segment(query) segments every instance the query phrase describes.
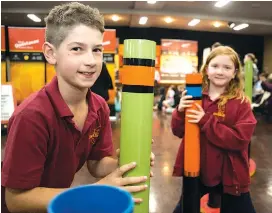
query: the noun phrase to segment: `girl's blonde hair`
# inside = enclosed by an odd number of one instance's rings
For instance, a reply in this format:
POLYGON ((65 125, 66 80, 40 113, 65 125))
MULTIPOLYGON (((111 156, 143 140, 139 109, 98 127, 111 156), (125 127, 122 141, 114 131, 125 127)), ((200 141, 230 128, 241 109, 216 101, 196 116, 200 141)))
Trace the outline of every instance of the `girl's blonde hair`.
POLYGON ((242 73, 242 68, 240 60, 238 54, 231 48, 227 46, 222 46, 215 48, 208 56, 205 63, 205 64, 202 65, 201 72, 203 76, 203 91, 207 91, 209 87, 209 81, 207 73, 207 69, 209 64, 211 60, 220 55, 225 55, 229 56, 234 64, 235 68, 235 78, 230 81, 228 86, 227 87, 225 92, 220 96, 218 104, 219 110, 223 110, 224 107, 228 100, 233 99, 241 99, 241 102, 246 101, 244 100, 248 101, 243 90, 244 88, 242 73))

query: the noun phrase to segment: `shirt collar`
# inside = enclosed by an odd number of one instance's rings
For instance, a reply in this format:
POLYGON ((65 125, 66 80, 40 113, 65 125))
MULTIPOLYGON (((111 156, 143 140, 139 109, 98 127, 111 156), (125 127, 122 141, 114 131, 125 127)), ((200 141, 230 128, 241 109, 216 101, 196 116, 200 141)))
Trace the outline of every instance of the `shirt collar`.
MULTIPOLYGON (((45 90, 55 109, 60 117, 71 117, 75 116, 73 114, 64 100, 61 94, 60 93, 58 85, 58 80, 56 75, 51 81, 50 83, 45 86, 45 90)), ((95 115, 94 114, 98 115, 97 114, 97 111, 101 108, 101 104, 95 99, 94 95, 89 89, 87 95, 89 114, 95 115)))

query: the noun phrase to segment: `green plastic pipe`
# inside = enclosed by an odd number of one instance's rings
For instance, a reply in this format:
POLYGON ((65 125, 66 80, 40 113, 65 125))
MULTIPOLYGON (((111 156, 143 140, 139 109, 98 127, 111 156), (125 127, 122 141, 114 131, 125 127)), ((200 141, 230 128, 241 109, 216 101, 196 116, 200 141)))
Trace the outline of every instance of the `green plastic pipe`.
MULTIPOLYGON (((120 149, 120 166, 133 162, 137 163, 136 168, 128 172, 125 176, 133 177, 142 176, 147 176, 148 179, 145 184, 149 187, 144 191, 138 193, 134 193, 133 196, 137 198, 142 198, 143 202, 135 205, 134 213, 149 213, 149 207, 150 177, 150 161, 152 134, 153 112, 153 102, 154 96, 153 92, 154 80, 154 75, 149 81, 153 80, 153 85, 144 85, 140 83, 142 79, 135 78, 135 83, 131 77, 129 85, 125 82, 122 82, 123 86, 122 97, 121 126, 120 149)), ((125 70, 122 74, 122 79, 129 76, 125 75, 131 75, 130 70, 137 71, 137 70, 142 71, 147 69, 151 72, 154 72, 156 49, 156 43, 152 41, 146 40, 129 39, 124 41, 124 65, 127 66, 125 70)))
POLYGON ((253 84, 253 65, 252 61, 246 61, 244 69, 245 81, 245 93, 247 97, 248 97, 251 102, 252 100, 253 84))

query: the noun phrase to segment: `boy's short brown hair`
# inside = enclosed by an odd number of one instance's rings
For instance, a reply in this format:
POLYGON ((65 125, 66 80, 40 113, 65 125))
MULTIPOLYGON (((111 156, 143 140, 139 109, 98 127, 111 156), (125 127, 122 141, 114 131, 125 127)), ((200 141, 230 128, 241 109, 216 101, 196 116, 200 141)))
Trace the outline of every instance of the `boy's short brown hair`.
POLYGON ((46 28, 46 33, 45 37, 46 41, 52 44, 57 48, 66 37, 69 31, 74 27, 81 24, 90 27, 94 28, 98 30, 102 33, 104 32, 104 17, 100 14, 98 9, 76 2, 64 4, 55 7, 50 11, 49 15, 45 18, 46 28))

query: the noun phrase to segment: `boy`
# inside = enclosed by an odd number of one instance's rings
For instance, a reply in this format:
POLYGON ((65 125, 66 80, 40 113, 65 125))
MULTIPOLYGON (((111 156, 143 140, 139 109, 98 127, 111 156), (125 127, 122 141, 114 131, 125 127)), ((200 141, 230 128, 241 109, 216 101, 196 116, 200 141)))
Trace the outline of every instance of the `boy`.
MULTIPOLYGON (((87 162, 89 172, 95 177, 102 178, 97 184, 106 184, 122 187, 130 192, 137 192, 146 189, 144 183, 148 177, 140 177, 122 178, 123 174, 136 166, 132 163, 118 168, 118 160, 111 158, 113 148, 109 115, 109 110, 105 101, 100 96, 96 95, 89 90, 100 74, 102 62, 102 44, 104 28, 104 21, 98 10, 79 3, 74 2, 53 8, 46 19, 46 41, 43 46, 43 50, 46 60, 55 66, 57 76, 47 85, 24 101, 16 110, 10 120, 4 161, 2 171, 2 185, 5 191, 5 199, 8 209, 1 211, 20 212, 45 212, 49 201, 59 193, 70 187, 76 172, 87 162), (126 186, 126 185, 143 183, 136 186, 126 186)), ((141 202, 140 199, 135 198, 135 202, 141 202)))

